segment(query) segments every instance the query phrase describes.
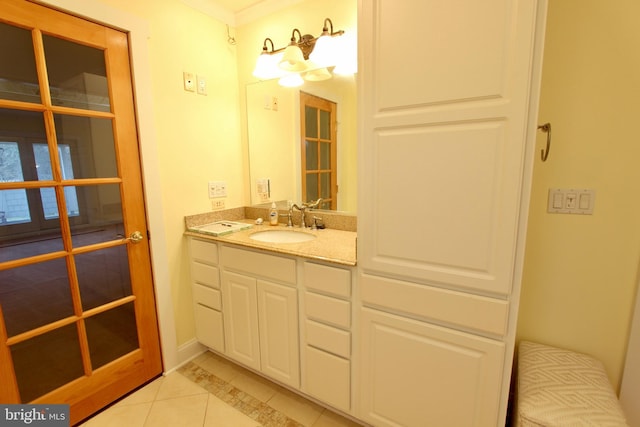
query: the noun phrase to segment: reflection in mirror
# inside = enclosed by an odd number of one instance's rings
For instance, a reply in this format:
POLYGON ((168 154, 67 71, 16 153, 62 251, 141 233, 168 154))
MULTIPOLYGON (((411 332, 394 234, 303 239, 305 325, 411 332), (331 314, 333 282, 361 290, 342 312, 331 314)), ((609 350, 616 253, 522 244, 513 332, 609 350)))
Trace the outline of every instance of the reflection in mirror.
POLYGON ((314 82, 307 82, 300 88, 288 88, 280 86, 276 80, 261 81, 247 85, 247 116, 251 189, 251 204, 260 204, 285 201, 304 202, 302 181, 303 167, 301 160, 304 152, 303 145, 306 141, 301 135, 305 111, 301 112, 300 93, 303 92, 333 102, 337 105, 337 147, 336 160, 337 190, 336 205, 330 208, 340 211, 355 214, 357 203, 357 146, 357 138, 356 89, 355 76, 336 76, 329 80, 314 82))

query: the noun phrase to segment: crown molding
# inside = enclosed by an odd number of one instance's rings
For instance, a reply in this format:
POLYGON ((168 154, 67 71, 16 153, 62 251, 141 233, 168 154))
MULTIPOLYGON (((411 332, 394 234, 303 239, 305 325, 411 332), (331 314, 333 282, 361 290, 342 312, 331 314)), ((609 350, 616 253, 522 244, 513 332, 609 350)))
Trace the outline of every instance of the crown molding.
POLYGON ((209 16, 233 27, 244 25, 284 8, 300 3, 305 0, 263 0, 256 4, 236 12, 227 9, 221 6, 214 0, 179 0, 184 4, 209 16))

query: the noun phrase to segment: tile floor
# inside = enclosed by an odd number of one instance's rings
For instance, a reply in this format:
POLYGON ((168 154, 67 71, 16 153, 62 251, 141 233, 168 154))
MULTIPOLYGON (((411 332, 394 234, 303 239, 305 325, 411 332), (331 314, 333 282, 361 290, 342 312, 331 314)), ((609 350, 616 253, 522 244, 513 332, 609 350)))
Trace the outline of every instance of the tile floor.
POLYGON ((214 427, 274 427, 278 426, 295 427, 355 427, 359 425, 226 360, 210 352, 206 352, 176 371, 155 380, 83 423, 81 427, 165 427, 189 427, 193 426, 214 427))

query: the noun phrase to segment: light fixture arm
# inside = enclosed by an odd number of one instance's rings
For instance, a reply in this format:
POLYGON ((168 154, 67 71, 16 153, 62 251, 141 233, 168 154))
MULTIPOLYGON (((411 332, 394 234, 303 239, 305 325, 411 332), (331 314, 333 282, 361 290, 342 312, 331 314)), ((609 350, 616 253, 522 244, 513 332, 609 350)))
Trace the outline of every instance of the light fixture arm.
POLYGON ((269 38, 265 38, 264 42, 263 43, 262 53, 268 53, 272 54, 276 51, 275 50, 273 41, 269 38), (268 51, 267 42, 270 42, 271 46, 271 52, 268 51))
POLYGON ((301 32, 296 28, 293 29, 292 34, 290 41, 290 45, 292 45, 296 46, 300 43, 301 43, 303 38, 301 32), (296 31, 298 34, 298 39, 297 41, 295 37, 296 31))
POLYGON ((327 35, 332 36, 340 35, 345 34, 343 30, 334 31, 332 22, 330 18, 325 18, 323 25, 323 28, 321 36, 327 35), (328 22, 329 26, 328 28, 327 24, 328 22))

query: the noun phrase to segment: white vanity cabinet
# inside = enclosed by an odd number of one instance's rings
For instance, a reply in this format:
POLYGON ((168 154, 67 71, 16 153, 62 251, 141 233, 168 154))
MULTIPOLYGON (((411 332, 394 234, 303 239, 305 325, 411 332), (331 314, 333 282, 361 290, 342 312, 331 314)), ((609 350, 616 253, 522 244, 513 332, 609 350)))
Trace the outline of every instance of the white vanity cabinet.
POLYGON ((195 238, 189 238, 190 264, 196 333, 198 341, 210 348, 220 352, 225 352, 223 327, 222 303, 218 265, 218 247, 216 243, 195 238))
POLYGON ((518 304, 534 148, 546 0, 461 0, 453 2, 437 0, 363 0, 359 3, 358 40, 359 45, 358 88, 358 289, 357 293, 358 353, 357 416, 375 426, 499 426, 505 424, 518 304))
POLYGON ((352 340, 352 308, 351 304, 352 286, 352 271, 348 268, 342 268, 305 261, 303 265, 303 279, 304 289, 301 316, 302 343, 301 347, 302 361, 302 391, 343 411, 350 412, 351 408, 352 340))
POLYGON ((221 245, 220 250, 220 260, 224 314, 224 329, 226 344, 225 355, 282 383, 296 388, 300 388, 300 374, 298 324, 298 301, 296 285, 296 259, 221 245))

